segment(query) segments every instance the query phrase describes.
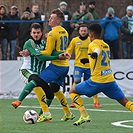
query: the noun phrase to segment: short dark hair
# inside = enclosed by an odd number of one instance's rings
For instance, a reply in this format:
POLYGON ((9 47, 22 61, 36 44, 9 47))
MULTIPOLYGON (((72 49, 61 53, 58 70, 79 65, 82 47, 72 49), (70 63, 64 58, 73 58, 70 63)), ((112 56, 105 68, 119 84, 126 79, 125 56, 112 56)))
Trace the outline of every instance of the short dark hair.
POLYGON ((98 23, 93 23, 91 24, 90 24, 88 28, 90 31, 91 32, 95 32, 93 33, 100 36, 102 32, 102 28, 100 24, 98 23))
POLYGON ((60 18, 62 21, 64 18, 64 14, 61 10, 57 9, 55 9, 51 11, 51 14, 56 14, 58 18, 60 18))
POLYGON ((86 24, 80 24, 78 28, 78 30, 82 27, 87 27, 88 30, 88 25, 86 24))
POLYGON ((37 29, 41 29, 42 32, 43 30, 42 26, 38 23, 33 23, 30 28, 30 32, 32 29, 32 28, 37 29))

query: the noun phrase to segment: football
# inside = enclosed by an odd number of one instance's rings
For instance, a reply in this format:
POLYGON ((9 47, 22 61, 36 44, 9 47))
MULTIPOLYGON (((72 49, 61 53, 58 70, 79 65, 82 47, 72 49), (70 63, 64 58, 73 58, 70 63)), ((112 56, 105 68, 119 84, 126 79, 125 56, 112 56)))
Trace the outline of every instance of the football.
POLYGON ((38 116, 37 112, 33 110, 28 110, 24 113, 23 118, 24 122, 28 124, 35 124, 37 122, 38 116))

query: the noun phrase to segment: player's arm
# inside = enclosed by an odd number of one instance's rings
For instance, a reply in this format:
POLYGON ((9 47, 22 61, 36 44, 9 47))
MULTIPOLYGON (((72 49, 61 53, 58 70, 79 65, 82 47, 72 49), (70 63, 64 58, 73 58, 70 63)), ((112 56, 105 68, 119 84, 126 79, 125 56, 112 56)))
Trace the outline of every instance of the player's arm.
POLYGON ((62 52, 57 51, 53 51, 51 56, 46 55, 42 55, 41 53, 41 55, 37 55, 36 58, 41 61, 45 61, 56 60, 60 59, 61 60, 66 59, 63 54, 62 52))
POLYGON ((46 46, 45 50, 41 50, 41 53, 44 55, 51 55, 53 50, 54 50, 56 42, 54 35, 53 35, 51 31, 48 35, 47 42, 46 41, 46 46))
POLYGON ((66 48, 66 52, 68 52, 71 56, 74 49, 75 45, 74 39, 72 39, 67 49, 66 48))
POLYGON ((94 51, 94 52, 88 54, 88 56, 89 54, 92 59, 96 59, 100 53, 100 51, 97 47, 94 51))

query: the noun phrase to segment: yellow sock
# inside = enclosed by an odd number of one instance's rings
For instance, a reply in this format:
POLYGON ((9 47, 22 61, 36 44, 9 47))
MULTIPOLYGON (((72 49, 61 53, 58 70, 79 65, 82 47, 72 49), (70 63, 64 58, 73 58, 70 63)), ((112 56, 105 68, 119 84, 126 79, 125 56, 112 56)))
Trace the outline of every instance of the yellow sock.
POLYGON ((70 112, 70 110, 68 106, 66 98, 61 90, 57 91, 59 92, 54 93, 58 101, 61 105, 63 109, 65 114, 69 114, 70 112))
POLYGON ((93 101, 94 103, 98 102, 98 94, 97 94, 93 96, 93 101))
POLYGON ((84 105, 83 107, 83 102, 80 96, 80 95, 73 93, 72 94, 71 92, 70 97, 72 100, 76 108, 78 109, 81 114, 81 116, 88 116, 88 113, 86 111, 84 105))
POLYGON ((48 106, 46 102, 46 96, 44 91, 43 91, 41 87, 36 87, 33 89, 36 95, 41 107, 43 112, 50 112, 48 106))
POLYGON ((128 101, 125 106, 125 107, 131 111, 132 113, 133 111, 133 102, 129 101, 128 101))
POLYGON ((76 85, 76 83, 73 83, 72 87, 73 89, 76 85))

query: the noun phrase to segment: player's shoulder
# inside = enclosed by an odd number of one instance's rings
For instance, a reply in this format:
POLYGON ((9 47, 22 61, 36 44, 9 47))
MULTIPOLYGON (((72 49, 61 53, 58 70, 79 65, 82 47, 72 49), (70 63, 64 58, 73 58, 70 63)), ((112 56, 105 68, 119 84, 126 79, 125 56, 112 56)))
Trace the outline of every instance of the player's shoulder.
POLYGON ((28 39, 24 44, 23 49, 25 49, 31 46, 31 41, 34 41, 32 39, 28 39))

